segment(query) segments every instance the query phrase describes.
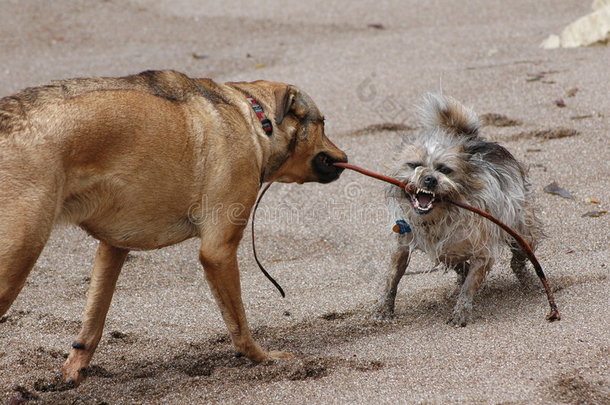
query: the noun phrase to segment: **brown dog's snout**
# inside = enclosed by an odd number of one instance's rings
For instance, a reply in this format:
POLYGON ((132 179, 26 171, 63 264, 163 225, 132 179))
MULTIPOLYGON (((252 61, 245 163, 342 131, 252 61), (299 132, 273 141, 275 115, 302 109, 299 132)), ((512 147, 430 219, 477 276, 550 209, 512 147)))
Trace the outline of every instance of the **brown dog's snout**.
POLYGON ((339 162, 347 162, 347 155, 339 150, 340 154, 334 156, 326 152, 320 152, 313 158, 312 165, 318 177, 318 181, 322 183, 328 183, 337 179, 344 170, 342 167, 335 166, 334 163, 339 162))

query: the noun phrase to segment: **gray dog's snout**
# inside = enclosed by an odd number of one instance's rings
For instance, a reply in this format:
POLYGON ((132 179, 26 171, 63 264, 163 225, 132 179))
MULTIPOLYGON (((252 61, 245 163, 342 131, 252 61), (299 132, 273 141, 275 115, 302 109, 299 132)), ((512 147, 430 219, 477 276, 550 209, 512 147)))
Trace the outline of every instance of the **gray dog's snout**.
POLYGON ((435 189, 438 184, 438 182, 437 180, 434 176, 428 175, 423 178, 423 184, 430 190, 431 190, 435 189))

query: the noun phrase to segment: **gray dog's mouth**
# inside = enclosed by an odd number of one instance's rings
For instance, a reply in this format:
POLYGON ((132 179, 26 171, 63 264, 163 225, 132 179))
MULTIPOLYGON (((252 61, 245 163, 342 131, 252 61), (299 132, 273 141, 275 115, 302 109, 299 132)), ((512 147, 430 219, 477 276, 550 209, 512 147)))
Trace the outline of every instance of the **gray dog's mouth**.
POLYGON ((410 196, 412 206, 418 214, 424 214, 428 213, 432 210, 435 199, 435 193, 427 190, 421 189, 417 189, 416 193, 410 196))

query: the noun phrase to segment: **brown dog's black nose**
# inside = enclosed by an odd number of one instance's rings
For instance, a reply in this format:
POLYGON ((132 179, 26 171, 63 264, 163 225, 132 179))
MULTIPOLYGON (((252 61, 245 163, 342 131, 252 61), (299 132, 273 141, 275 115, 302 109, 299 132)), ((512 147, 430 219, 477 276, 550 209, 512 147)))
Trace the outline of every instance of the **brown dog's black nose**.
POLYGON ((438 184, 438 183, 437 179, 434 176, 428 175, 423 178, 423 184, 430 190, 434 190, 438 184))
POLYGON ((323 152, 319 152, 314 158, 312 164, 313 168, 317 175, 319 183, 328 183, 333 181, 337 179, 345 168, 334 166, 334 162, 347 162, 347 157, 338 158, 334 158, 323 152))

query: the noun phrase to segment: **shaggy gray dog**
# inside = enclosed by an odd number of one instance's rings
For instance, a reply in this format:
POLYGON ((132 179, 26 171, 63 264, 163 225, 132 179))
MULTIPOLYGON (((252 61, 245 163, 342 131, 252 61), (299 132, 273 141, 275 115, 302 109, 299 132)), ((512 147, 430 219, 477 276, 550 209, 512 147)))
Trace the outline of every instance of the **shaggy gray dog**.
POLYGON ((456 270, 461 289, 449 323, 463 327, 470 321, 474 296, 504 246, 508 245, 512 251, 511 268, 522 284, 529 285, 533 280, 526 268, 526 255, 501 228, 484 218, 450 204, 447 200, 458 200, 489 212, 521 234, 534 249, 543 235, 541 223, 535 214, 531 201, 531 193, 524 166, 517 161, 509 151, 497 143, 484 140, 479 134, 479 120, 476 114, 452 98, 436 95, 428 95, 422 110, 423 130, 408 139, 400 156, 401 165, 393 176, 415 189, 416 193, 409 195, 396 186, 388 186, 386 194, 390 211, 396 222, 396 244, 382 294, 376 306, 376 313, 383 318, 393 316, 397 286, 407 267, 411 252, 415 249, 423 250, 437 265, 443 265, 456 270))

